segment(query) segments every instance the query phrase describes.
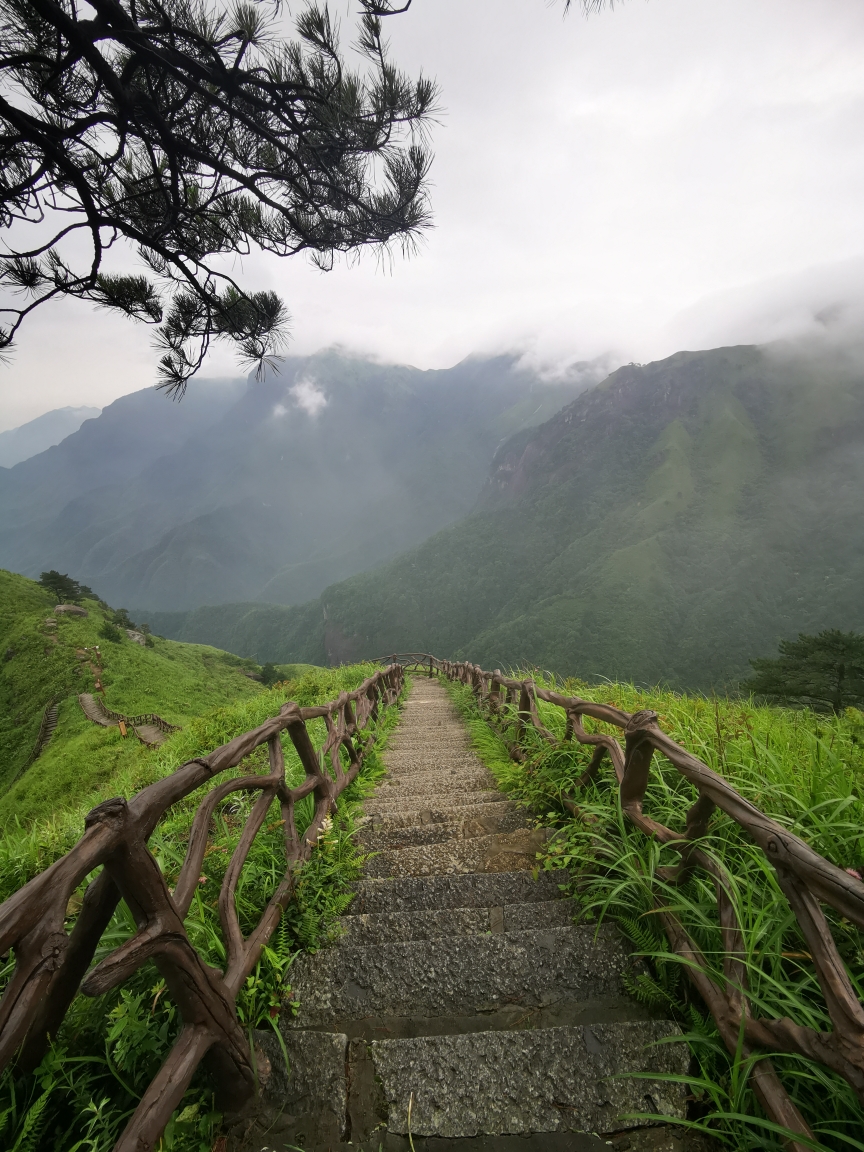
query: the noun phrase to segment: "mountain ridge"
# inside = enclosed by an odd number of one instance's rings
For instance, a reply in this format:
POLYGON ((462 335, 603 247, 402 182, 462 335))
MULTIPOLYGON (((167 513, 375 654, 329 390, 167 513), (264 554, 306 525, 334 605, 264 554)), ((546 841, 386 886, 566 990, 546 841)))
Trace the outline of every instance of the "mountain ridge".
POLYGON ((0 467, 9 468, 60 443, 63 439, 77 431, 85 420, 95 418, 101 413, 101 408, 86 406, 66 406, 45 413, 17 427, 0 432, 0 467))
POLYGON ((121 399, 60 446, 0 476, 0 564, 32 576, 49 567, 72 572, 112 601, 150 610, 247 599, 298 603, 319 594, 326 586, 403 550, 471 510, 498 442, 531 419, 542 420, 592 380, 590 365, 568 381, 549 385, 508 357, 466 360, 451 369, 425 372, 402 365, 381 365, 331 352, 285 360, 280 373, 257 383, 196 384, 179 406, 149 389, 121 399))
MULTIPOLYGON (((239 652, 254 634, 259 659, 347 660, 402 650, 431 650, 442 656, 463 655, 490 667, 532 663, 562 673, 709 689, 746 675, 749 658, 772 653, 779 638, 826 627, 864 628, 864 607, 857 592, 864 574, 864 375, 856 358, 778 345, 683 352, 653 364, 624 366, 534 430, 522 431, 499 447, 475 508, 468 516, 382 566, 333 585, 315 602, 270 616, 265 630, 252 607, 232 609, 230 645, 239 652)), ((201 640, 219 612, 204 608, 184 619, 161 623, 201 640)))

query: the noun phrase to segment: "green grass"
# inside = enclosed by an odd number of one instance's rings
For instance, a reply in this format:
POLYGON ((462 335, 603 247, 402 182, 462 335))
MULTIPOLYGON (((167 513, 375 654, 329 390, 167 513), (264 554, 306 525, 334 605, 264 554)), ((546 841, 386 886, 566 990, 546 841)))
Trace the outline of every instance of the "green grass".
MULTIPOLYGON (((581 917, 588 921, 615 920, 648 969, 631 983, 632 994, 678 1022, 693 1054, 689 1124, 719 1138, 728 1148, 779 1150, 783 1144, 764 1119, 748 1082, 751 1061, 730 1055, 653 914, 656 904, 672 909, 702 949, 718 979, 723 959, 714 890, 708 877, 697 872, 687 883, 674 889, 657 879, 657 867, 677 863, 678 854, 641 834, 622 815, 612 767, 606 762, 598 780, 578 792, 575 783, 593 751, 573 745, 552 746, 530 731, 524 764, 511 761, 503 738, 482 718, 468 689, 456 684, 449 686, 470 727, 474 746, 508 794, 530 807, 540 822, 557 829, 542 866, 570 868, 581 917), (581 810, 573 817, 561 801, 574 794, 581 810)), ((557 681, 533 673, 541 684, 633 711, 647 707, 659 712, 662 729, 721 774, 744 796, 840 867, 864 867, 864 804, 862 800, 864 716, 852 709, 836 720, 806 712, 754 706, 751 702, 682 695, 659 689, 643 691, 626 684, 589 685, 575 680, 557 681)), ((744 933, 752 1008, 757 1015, 794 1021, 824 1031, 832 1028, 802 935, 764 855, 728 816, 716 812, 702 847, 724 865, 735 880, 734 900, 744 933)), ((817 1146, 836 1150, 863 1149, 864 1112, 847 1082, 813 1061, 779 1055, 773 1060, 785 1086, 818 1136, 817 1146)), ((646 813, 670 827, 681 830, 696 792, 668 761, 656 757, 644 805, 646 813)), ((832 932, 859 996, 864 995, 864 936, 826 907, 832 932)), ((564 729, 563 711, 541 703, 541 721, 561 740, 564 729)), ((586 721, 586 728, 620 735, 615 729, 586 721)))
MULTIPOLYGON (((76 998, 53 1048, 35 1075, 17 1078, 9 1073, 0 1082, 0 1145, 22 1152, 44 1147, 107 1152, 167 1052, 180 1025, 157 970, 149 963, 119 990, 96 999, 76 998)), ((370 665, 355 665, 332 670, 314 669, 295 682, 264 691, 193 720, 142 765, 129 763, 95 791, 57 815, 23 826, 6 827, 0 843, 0 897, 4 898, 70 848, 79 837, 85 812, 104 795, 129 795, 145 783, 170 773, 184 760, 204 754, 276 713, 287 695, 302 705, 321 703, 357 686, 376 669, 370 665)), ((351 838, 359 803, 384 771, 378 754, 399 714, 390 708, 373 729, 376 741, 359 776, 340 798, 339 816, 299 875, 297 894, 238 1001, 238 1016, 247 1030, 270 1026, 291 1003, 290 963, 300 949, 316 949, 333 932, 333 922, 350 901, 349 881, 358 876, 363 859, 351 838)), ((225 869, 253 800, 238 793, 221 807, 214 824, 198 890, 186 923, 190 938, 207 963, 223 968, 225 955, 215 906, 225 869)), ((251 930, 285 870, 279 807, 274 803, 271 819, 254 842, 238 888, 237 901, 243 932, 251 930)), ((200 1074, 167 1128, 161 1147, 184 1152, 209 1152, 221 1122, 200 1074)), ((170 885, 182 864, 193 813, 205 794, 202 790, 173 807, 150 839, 150 846, 170 885)), ((134 921, 122 904, 103 938, 96 961, 134 932, 134 921)), ((283 737, 288 783, 299 783, 304 773, 290 741, 283 737)), ((266 747, 244 760, 243 773, 266 769, 266 747)), ((297 807, 301 834, 312 817, 312 796, 297 807)), ((310 724, 313 740, 320 745, 326 733, 323 720, 310 724)), ((74 919, 78 900, 73 896, 67 928, 74 919)), ((9 978, 11 963, 0 969, 0 983, 9 978)))
MULTIPOLYGON (((113 613, 94 601, 85 601, 89 617, 53 617, 54 599, 31 580, 0 570, 0 787, 0 828, 16 820, 29 824, 80 804, 82 796, 94 794, 118 777, 144 781, 151 777, 154 758, 162 754, 147 749, 132 735, 124 739, 117 728, 101 728, 85 718, 76 694, 93 690, 95 680, 88 661, 75 654, 99 644, 102 655, 106 705, 115 711, 134 715, 151 711, 184 728, 196 717, 239 700, 259 697, 265 689, 243 672, 259 670, 253 662, 213 648, 154 638, 153 647, 142 647, 125 637, 117 644, 100 637, 100 631, 113 613), (53 698, 60 698, 57 730, 38 760, 26 768, 26 762, 35 744, 44 707, 53 698), (56 620, 56 631, 45 626, 48 618, 56 620)), ((307 665, 279 670, 291 676, 309 669, 307 665)), ((178 737, 174 735, 164 749, 169 758, 178 737)))

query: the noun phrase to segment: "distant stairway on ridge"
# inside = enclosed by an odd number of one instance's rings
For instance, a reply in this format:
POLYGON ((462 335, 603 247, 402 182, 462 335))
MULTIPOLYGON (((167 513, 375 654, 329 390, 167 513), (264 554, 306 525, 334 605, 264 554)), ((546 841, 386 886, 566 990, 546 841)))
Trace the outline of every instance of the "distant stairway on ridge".
POLYGON ((242 1146, 252 1151, 302 1149, 408 1150, 410 1129, 416 1151, 585 1152, 613 1147, 668 1152, 685 1147, 671 1130, 619 1118, 630 1111, 683 1116, 685 1088, 658 1080, 627 1078, 627 1072, 686 1073, 689 1058, 686 1044, 654 1044, 678 1031, 673 1023, 654 1018, 625 993, 621 980, 629 960, 613 926, 574 925, 575 904, 562 896, 556 874, 531 875, 545 834, 527 827, 523 813, 499 793, 490 774, 471 751, 465 727, 438 681, 416 678, 386 759, 389 774, 365 805, 368 818, 361 832, 364 847, 373 852, 337 944, 298 959, 289 973, 299 1012, 279 1022, 291 1066, 288 1075, 276 1036, 258 1033, 271 1067, 263 1069, 265 1112, 242 1146))
POLYGON ((178 726, 172 725, 155 714, 144 714, 137 716, 128 716, 108 710, 102 701, 89 693, 81 693, 78 697, 81 707, 88 719, 102 727, 123 726, 123 730, 130 729, 142 743, 149 747, 154 747, 163 743, 171 732, 180 730, 178 726))

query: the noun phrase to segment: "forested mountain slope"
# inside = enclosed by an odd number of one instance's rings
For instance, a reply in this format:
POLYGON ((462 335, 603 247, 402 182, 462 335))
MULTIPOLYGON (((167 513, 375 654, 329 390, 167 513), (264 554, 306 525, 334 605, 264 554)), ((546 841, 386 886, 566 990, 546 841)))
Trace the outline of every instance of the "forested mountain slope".
POLYGON ((541 422, 597 378, 589 373, 553 386, 516 367, 512 358, 469 360, 449 370, 429 372, 325 353, 313 357, 289 359, 263 382, 193 383, 180 405, 151 389, 122 398, 60 445, 0 475, 0 564, 31 576, 50 568, 71 572, 112 603, 135 609, 172 609, 243 599, 292 604, 317 596, 327 585, 400 552, 471 511, 497 446, 517 429, 541 422))
POLYGON ((222 628, 220 641, 240 653, 257 647, 257 659, 340 660, 415 648, 447 655, 464 654, 488 667, 530 662, 561 672, 707 688, 744 674, 750 657, 772 652, 779 638, 829 627, 861 629, 864 622, 864 374, 853 357, 772 346, 683 352, 654 364, 622 368, 537 428, 516 434, 500 449, 474 513, 389 563, 330 587, 319 601, 291 611, 272 610, 266 624, 255 609, 207 610, 160 624, 186 639, 203 639, 222 628))

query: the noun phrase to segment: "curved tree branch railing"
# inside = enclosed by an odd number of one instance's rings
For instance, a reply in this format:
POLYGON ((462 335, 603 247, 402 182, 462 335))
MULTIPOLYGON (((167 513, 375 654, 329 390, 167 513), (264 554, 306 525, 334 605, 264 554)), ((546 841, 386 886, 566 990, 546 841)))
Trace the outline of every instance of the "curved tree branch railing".
POLYGON ((23 1067, 36 1067, 78 991, 96 997, 119 985, 152 958, 182 1016, 183 1026, 174 1045, 115 1146, 115 1152, 135 1152, 154 1147, 202 1059, 210 1072, 221 1106, 230 1111, 241 1107, 255 1092, 253 1057, 235 1011, 235 1001, 292 896, 296 866, 308 859, 340 793, 356 778, 371 742, 360 735, 379 714, 379 707, 395 703, 405 680, 402 667, 394 663, 328 704, 302 708, 288 701, 272 719, 142 790, 129 802, 119 797, 96 806, 85 819, 85 833, 74 848, 0 905, 0 956, 14 948, 16 966, 0 1002, 0 1070, 17 1055, 23 1067), (184 927, 206 850, 211 818, 223 799, 239 790, 259 794, 229 862, 219 897, 219 914, 226 947, 225 972, 207 966, 192 945, 184 927), (234 897, 244 863, 274 799, 279 802, 284 823, 286 870, 252 934, 243 938, 234 897), (236 767, 257 747, 267 744, 270 772, 231 779, 214 787, 199 805, 191 827, 185 861, 172 893, 146 843, 167 809, 219 774, 236 767), (126 901, 138 925, 137 933, 88 972, 101 938, 121 898, 126 901), (280 733, 287 731, 307 775, 299 787, 288 789, 280 733), (100 866, 100 875, 90 883, 71 935, 63 927, 68 900, 80 883, 100 866), (301 838, 295 820, 296 802, 314 795, 314 817, 301 838), (314 719, 324 719, 328 736, 317 751, 305 724, 314 719))
MULTIPOLYGON (((596 749, 578 784, 581 788, 595 777, 605 756, 612 762, 624 812, 637 829, 680 852, 680 865, 657 871, 666 883, 681 883, 697 867, 713 877, 724 947, 722 984, 715 979, 702 952, 674 914, 658 906, 657 913, 671 945, 714 1018, 726 1047, 735 1054, 743 1032, 744 1056, 760 1051, 800 1055, 818 1062, 843 1076, 864 1103, 864 1007, 859 1001, 820 904, 824 903, 864 930, 864 883, 814 851, 807 843, 765 815, 718 774, 666 735, 659 727, 657 714, 649 709, 630 714, 615 707, 538 688, 532 679, 513 679, 466 662, 443 661, 427 654, 413 653, 390 657, 391 665, 428 669, 470 687, 479 706, 493 722, 502 722, 508 705, 515 709, 516 739, 508 745, 512 759, 522 761, 524 735, 530 727, 544 740, 559 747, 559 740, 542 725, 537 700, 562 708, 566 716, 565 738, 596 749), (762 850, 777 872, 778 880, 806 940, 834 1031, 822 1032, 785 1019, 757 1018, 749 1001, 744 939, 731 896, 733 887, 725 869, 697 846, 716 807, 733 819, 762 850), (684 832, 671 830, 644 813, 642 807, 655 751, 663 756, 694 786, 699 796, 689 811, 684 832), (585 715, 623 730, 624 748, 611 735, 585 732, 582 721, 585 715)), ((769 1118, 794 1133, 813 1139, 809 1126, 785 1090, 768 1056, 753 1064, 753 1087, 769 1118)), ((804 1152, 809 1145, 790 1140, 792 1152, 804 1152)), ((567 808, 578 814, 576 801, 567 799, 567 808)))

